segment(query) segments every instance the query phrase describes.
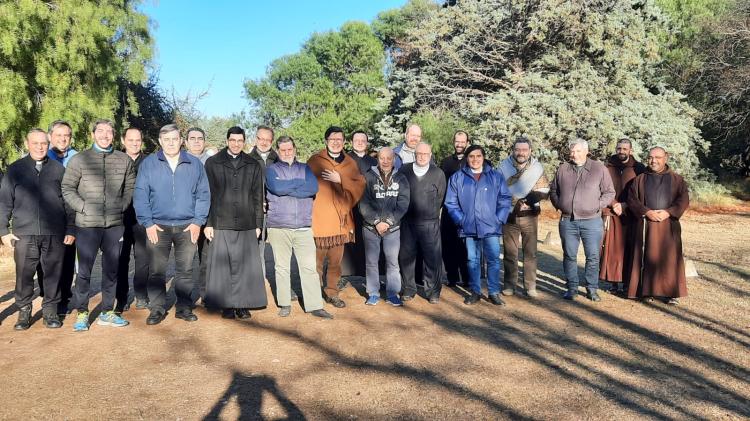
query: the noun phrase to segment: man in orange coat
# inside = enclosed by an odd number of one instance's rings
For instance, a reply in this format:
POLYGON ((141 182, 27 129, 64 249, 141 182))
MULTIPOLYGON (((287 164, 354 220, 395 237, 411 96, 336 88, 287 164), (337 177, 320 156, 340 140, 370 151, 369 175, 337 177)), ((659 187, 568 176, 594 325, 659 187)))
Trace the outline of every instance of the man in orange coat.
POLYGON ((345 307, 345 302, 338 297, 338 285, 341 274, 341 263, 345 244, 355 241, 355 228, 352 210, 357 204, 364 192, 365 181, 359 170, 357 163, 343 151, 345 135, 342 128, 333 126, 327 129, 325 133, 326 148, 311 157, 307 164, 318 179, 319 189, 313 203, 312 218, 312 229, 316 246, 317 268, 322 283, 325 279, 324 288, 326 300, 338 308, 345 307), (327 271, 323 270, 326 259, 328 260, 327 271))

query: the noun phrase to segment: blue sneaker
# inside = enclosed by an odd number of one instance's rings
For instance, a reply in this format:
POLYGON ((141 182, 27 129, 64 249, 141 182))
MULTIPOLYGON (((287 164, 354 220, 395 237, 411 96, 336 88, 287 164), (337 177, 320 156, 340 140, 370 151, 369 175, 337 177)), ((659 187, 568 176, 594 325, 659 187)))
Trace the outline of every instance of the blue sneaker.
POLYGON ((77 314, 76 321, 73 326, 74 332, 80 332, 89 330, 89 312, 78 312, 77 314))
POLYGON ((403 302, 402 301, 397 295, 392 295, 394 296, 390 296, 387 298, 387 302, 392 305, 397 307, 399 306, 403 306, 403 302))
POLYGON ((365 304, 368 305, 374 306, 375 305, 379 302, 380 299, 378 295, 372 294, 374 295, 370 295, 365 304))
POLYGON ((113 311, 108 311, 100 314, 96 324, 104 326, 123 327, 129 325, 128 321, 124 319, 113 311))

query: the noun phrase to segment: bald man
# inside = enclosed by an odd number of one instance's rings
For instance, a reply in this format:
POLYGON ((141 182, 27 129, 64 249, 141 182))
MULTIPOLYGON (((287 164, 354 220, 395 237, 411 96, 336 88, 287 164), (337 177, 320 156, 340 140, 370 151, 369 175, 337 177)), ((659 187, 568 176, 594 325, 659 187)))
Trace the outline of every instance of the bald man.
POLYGON ((394 167, 398 169, 402 167, 402 165, 414 162, 416 158, 416 146, 421 142, 422 136, 422 131, 420 126, 415 124, 409 124, 406 129, 404 136, 404 142, 392 150, 394 151, 395 157, 394 167))
POLYGON ((442 254, 440 224, 440 213, 446 190, 446 179, 442 170, 432 163, 432 153, 430 144, 420 142, 415 149, 415 162, 404 165, 401 169, 409 184, 410 192, 410 201, 408 210, 401 224, 401 245, 399 260, 403 281, 402 300, 407 301, 413 299, 417 293, 416 276, 420 271, 424 290, 424 297, 432 304, 438 304, 441 288, 442 269, 441 258, 442 254))

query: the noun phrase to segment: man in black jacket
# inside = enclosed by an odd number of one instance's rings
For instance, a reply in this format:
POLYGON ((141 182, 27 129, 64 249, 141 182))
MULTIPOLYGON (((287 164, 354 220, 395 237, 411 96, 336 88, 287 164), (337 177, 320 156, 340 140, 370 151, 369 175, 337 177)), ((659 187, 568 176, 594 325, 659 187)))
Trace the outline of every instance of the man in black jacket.
POLYGON ((49 143, 45 132, 41 129, 33 129, 28 133, 26 143, 29 154, 10 165, 7 174, 0 185, 0 235, 4 244, 13 248, 16 271, 15 303, 19 310, 18 321, 15 326, 16 331, 30 328, 34 283, 33 277, 40 263, 44 274, 43 280, 45 293, 42 304, 44 324, 49 328, 58 328, 62 326, 57 314, 57 306, 60 300, 60 289, 59 284, 66 245, 71 245, 75 241, 72 210, 66 206, 62 198, 61 186, 64 170, 63 165, 47 157, 49 143), (12 219, 12 232, 8 229, 12 219))
POLYGON ((249 308, 266 307, 267 300, 258 242, 264 217, 263 210, 264 192, 262 168, 255 160, 242 151, 245 141, 245 131, 236 125, 227 131, 227 146, 206 161, 205 168, 211 193, 211 204, 204 232, 210 243, 207 256, 206 301, 208 306, 223 309, 223 318, 251 318, 249 308))
POLYGON ((382 244, 386 265, 386 283, 387 301, 394 306, 401 306, 402 302, 398 295, 401 289, 401 281, 399 271, 398 257, 400 246, 400 223, 409 206, 410 194, 408 182, 405 176, 393 167, 395 154, 391 148, 385 147, 378 152, 378 167, 373 168, 365 175, 366 183, 365 191, 359 203, 359 209, 363 218, 363 236, 365 241, 366 269, 367 274, 366 278, 368 298, 366 305, 376 305, 379 300, 380 283, 379 278, 379 258, 382 244))
MULTIPOLYGON (((277 153, 272 148, 274 137, 274 131, 270 126, 260 125, 256 128, 255 141, 255 145, 248 155, 255 160, 261 165, 264 190, 264 203, 263 208, 264 216, 267 211, 267 206, 265 203, 265 171, 267 166, 277 162, 279 158, 277 153)), ((261 227, 261 235, 259 245, 263 271, 264 276, 272 281, 272 287, 275 283, 275 275, 267 273, 273 268, 273 264, 268 268, 266 268, 266 260, 273 261, 273 255, 271 249, 266 247, 266 241, 267 234, 265 225, 261 227)), ((297 299, 292 289, 292 299, 297 299)))
MULTIPOLYGON (((449 287, 458 284, 467 284, 469 278, 467 262, 468 260, 466 249, 458 235, 458 229, 444 208, 441 220, 442 255, 449 287)), ((460 130, 455 132, 453 137, 454 153, 444 159, 441 163, 441 168, 445 175, 446 181, 465 164, 464 151, 470 144, 470 140, 467 132, 460 130)))
POLYGON ((102 119, 95 122, 92 128, 92 147, 75 155, 70 161, 65 171, 62 183, 62 195, 68 205, 76 211, 76 228, 78 260, 78 271, 74 288, 75 305, 78 311, 73 331, 87 331, 89 327, 89 318, 88 307, 90 295, 90 282, 91 272, 99 250, 102 250, 102 271, 101 288, 102 292, 101 311, 98 321, 98 325, 118 327, 127 326, 128 322, 114 311, 114 304, 122 236, 124 232, 123 215, 131 202, 135 180, 132 160, 125 153, 115 150, 113 145, 114 125, 111 121, 102 119))
MULTIPOLYGON (((116 294, 117 304, 115 310, 121 313, 129 308, 128 298, 129 290, 129 269, 131 249, 134 255, 134 267, 133 287, 137 309, 146 309, 148 305, 147 285, 149 268, 149 258, 145 228, 138 223, 132 201, 124 214, 123 221, 125 230, 123 236, 118 272, 116 294)), ((134 171, 137 177, 137 171, 140 164, 147 155, 142 152, 142 131, 135 127, 129 127, 124 130, 122 137, 122 143, 124 151, 133 162, 134 171)))
POLYGON ((440 224, 440 213, 446 190, 446 179, 443 171, 431 163, 432 154, 430 144, 420 142, 415 149, 415 162, 403 166, 401 170, 408 181, 410 192, 409 208, 401 224, 401 246, 399 259, 403 282, 402 300, 407 301, 413 299, 417 292, 416 277, 417 261, 421 260, 421 271, 425 297, 433 304, 438 303, 441 289, 442 265, 441 258, 442 254, 440 224), (418 252, 421 252, 421 259, 418 259, 418 252))
MULTIPOLYGON (((355 241, 345 245, 344 255, 342 261, 342 275, 365 276, 366 271, 365 266, 365 260, 364 239, 362 236, 362 217, 356 207, 352 211, 355 225, 355 241)), ((347 154, 357 162, 360 173, 364 175, 374 166, 378 164, 377 160, 369 154, 369 142, 368 135, 363 131, 355 131, 351 137, 351 151, 347 154)), ((339 285, 339 289, 344 289, 346 282, 343 277, 339 285)))

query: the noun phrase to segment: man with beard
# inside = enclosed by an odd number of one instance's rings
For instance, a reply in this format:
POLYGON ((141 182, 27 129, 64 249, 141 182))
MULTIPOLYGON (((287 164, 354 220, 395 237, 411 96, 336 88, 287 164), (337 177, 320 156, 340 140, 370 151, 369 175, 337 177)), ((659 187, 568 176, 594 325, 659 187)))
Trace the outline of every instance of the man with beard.
POLYGON ((663 147, 654 147, 649 150, 647 171, 634 179, 630 185, 628 195, 628 208, 636 218, 634 249, 627 293, 628 298, 644 298, 659 297, 669 304, 675 305, 679 303, 678 299, 687 295, 685 271, 682 247, 680 218, 689 206, 688 188, 683 178, 671 170, 667 164, 668 154, 663 147))
POLYGON ((135 177, 132 160, 123 152, 113 149, 114 123, 108 120, 97 120, 92 127, 93 147, 74 156, 68 164, 62 182, 62 194, 68 206, 76 211, 76 242, 79 266, 74 289, 75 305, 77 309, 77 318, 73 327, 76 332, 89 330, 89 316, 88 307, 91 290, 90 280, 91 272, 99 251, 102 251, 101 268, 101 313, 98 318, 97 325, 120 327, 130 324, 114 311, 114 305, 120 254, 122 247, 121 239, 124 233, 123 216, 131 202, 135 177))
POLYGON ((287 136, 281 136, 277 141, 279 161, 269 166, 266 171, 268 207, 268 237, 274 256, 279 316, 288 317, 291 313, 291 275, 292 253, 295 255, 301 284, 305 311, 317 317, 328 319, 334 318, 323 307, 320 284, 316 270, 316 249, 311 228, 313 199, 318 190, 318 181, 308 166, 296 160, 296 150, 293 139, 287 136))
POLYGON ((600 263, 599 279, 611 283, 610 291, 614 293, 620 293, 624 291, 624 281, 630 272, 630 264, 632 260, 633 242, 632 227, 635 222, 631 212, 627 208, 627 195, 630 183, 636 176, 645 172, 646 168, 632 156, 632 144, 629 139, 623 138, 616 143, 616 154, 610 157, 606 165, 613 182, 616 194, 614 201, 608 206, 602 209, 602 215, 604 222, 604 235, 600 263))
POLYGON ((324 290, 327 301, 339 309, 347 306, 339 296, 339 283, 341 275, 341 263, 345 244, 355 241, 352 208, 359 202, 365 187, 365 181, 355 161, 343 151, 345 135, 342 127, 330 126, 325 133, 326 148, 311 157, 307 163, 317 178, 319 189, 313 203, 312 227, 316 246, 316 256, 317 270, 321 280, 325 285, 324 290), (324 269, 326 260, 327 264, 326 272, 324 269))
POLYGON ((402 300, 407 301, 411 300, 417 294, 416 273, 421 272, 425 296, 431 304, 438 304, 442 283, 441 238, 439 221, 442 204, 445 196, 447 183, 443 172, 431 162, 432 152, 429 144, 421 142, 416 147, 416 162, 402 166, 401 172, 408 182, 410 193, 409 208, 401 223, 401 245, 399 259, 403 282, 402 300), (417 262, 421 263, 421 267, 417 267, 417 262))
POLYGON ((404 135, 405 139, 403 143, 393 149, 395 156, 395 161, 394 165, 396 169, 399 169, 402 165, 414 162, 415 160, 415 151, 416 145, 422 140, 422 131, 420 126, 416 124, 409 124, 407 127, 404 135))
POLYGON ((205 231, 206 238, 210 242, 207 259, 206 306, 223 309, 223 318, 250 319, 249 309, 266 307, 267 300, 258 241, 263 223, 263 196, 264 192, 262 170, 256 160, 244 153, 245 133, 242 128, 236 126, 228 129, 226 147, 207 160, 205 167, 211 193, 211 204, 205 231))
POLYGON ((199 318, 192 311, 191 293, 193 288, 193 261, 201 228, 206 222, 210 204, 210 191, 205 170, 200 160, 191 154, 181 150, 183 140, 176 124, 167 124, 159 130, 159 143, 162 149, 143 160, 140 166, 135 189, 133 203, 139 223, 145 227, 150 255, 148 289, 150 313, 146 321, 149 326, 161 323, 166 316, 166 270, 170 252, 174 247, 175 275, 173 283, 176 295, 175 317, 191 323, 199 318))
MULTIPOLYGON (((468 285, 469 276, 467 263, 468 259, 466 249, 458 234, 458 228, 449 215, 446 208, 442 208, 441 224, 442 256, 449 287, 459 284, 468 285)), ((470 140, 467 132, 460 130, 454 133, 453 139, 454 153, 443 160, 440 166, 445 175, 446 181, 465 164, 465 159, 464 154, 465 150, 470 144, 470 140)))
POLYGON ((514 295, 519 273, 518 268, 518 256, 519 246, 523 247, 523 262, 524 284, 526 295, 533 298, 538 296, 536 288, 538 216, 541 212, 540 202, 548 197, 549 191, 549 183, 544 173, 544 169, 541 163, 532 156, 532 150, 531 141, 524 137, 518 137, 514 142, 510 156, 502 161, 498 169, 503 174, 512 196, 512 210, 503 229, 504 271, 504 288, 501 293, 507 296, 514 295))
MULTIPOLYGON (((123 236, 119 264, 116 296, 117 300, 116 311, 121 312, 128 309, 129 279, 129 269, 131 249, 134 253, 135 269, 133 280, 133 287, 137 309, 146 309, 148 305, 147 285, 149 268, 148 264, 149 260, 145 228, 137 222, 135 211, 132 202, 125 212, 123 219, 125 230, 123 236)), ((137 178, 138 168, 147 154, 142 152, 143 139, 141 129, 134 127, 129 127, 123 132, 122 139, 124 151, 133 162, 134 169, 137 178)))

